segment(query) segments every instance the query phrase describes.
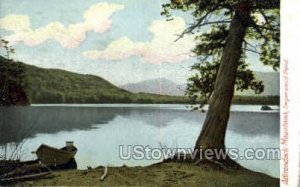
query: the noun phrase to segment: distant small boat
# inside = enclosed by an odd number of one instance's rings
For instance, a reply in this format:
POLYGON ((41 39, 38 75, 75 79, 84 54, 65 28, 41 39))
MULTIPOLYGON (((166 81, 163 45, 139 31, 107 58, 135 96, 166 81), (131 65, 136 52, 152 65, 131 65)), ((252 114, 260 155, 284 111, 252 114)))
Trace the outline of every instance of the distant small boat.
POLYGON ((37 149, 36 154, 39 160, 44 164, 48 166, 57 166, 62 165, 67 163, 72 159, 73 159, 76 153, 77 153, 77 149, 74 145, 73 147, 73 142, 66 142, 66 146, 60 149, 59 149, 43 144, 37 149))

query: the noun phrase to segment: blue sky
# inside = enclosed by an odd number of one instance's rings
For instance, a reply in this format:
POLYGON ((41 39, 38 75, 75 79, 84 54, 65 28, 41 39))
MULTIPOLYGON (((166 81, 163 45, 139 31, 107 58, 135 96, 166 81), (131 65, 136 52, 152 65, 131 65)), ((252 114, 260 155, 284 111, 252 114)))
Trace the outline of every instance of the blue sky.
MULTIPOLYGON (((94 74, 102 77, 117 85, 136 82, 149 79, 160 78, 166 78, 178 83, 184 83, 189 73, 189 67, 197 60, 190 57, 189 51, 195 43, 191 35, 174 44, 174 38, 192 21, 190 17, 178 12, 173 22, 166 22, 164 17, 160 17, 161 4, 168 1, 130 0, 111 0, 107 1, 91 0, 75 0, 71 2, 66 0, 53 0, 49 1, 39 0, 2 0, 0 6, 0 36, 10 40, 16 50, 16 54, 13 58, 36 66, 48 68, 58 68, 85 74, 94 74)), ((262 66, 256 57, 252 55, 250 59, 253 70, 266 71, 271 69, 262 66)))

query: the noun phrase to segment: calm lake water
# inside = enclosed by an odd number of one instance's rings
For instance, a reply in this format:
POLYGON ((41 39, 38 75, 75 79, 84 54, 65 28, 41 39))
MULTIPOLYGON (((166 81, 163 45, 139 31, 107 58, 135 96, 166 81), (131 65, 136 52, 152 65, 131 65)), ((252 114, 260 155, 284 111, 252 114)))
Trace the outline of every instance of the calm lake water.
MULTIPOLYGON (((66 140, 73 140, 79 151, 76 156, 76 160, 79 168, 84 170, 88 165, 93 167, 101 165, 120 166, 124 164, 130 166, 147 165, 160 161, 158 160, 133 160, 135 159, 124 160, 120 159, 119 152, 121 144, 125 149, 123 153, 129 150, 127 146, 132 145, 150 146, 152 148, 160 148, 161 146, 171 148, 192 148, 201 129, 206 114, 196 111, 191 111, 184 105, 140 105, 111 104, 107 105, 34 105, 27 107, 10 107, 0 108, 0 145, 15 142, 23 142, 22 155, 22 160, 33 159, 37 158, 31 152, 36 150, 41 143, 57 147, 63 147, 66 140)), ((236 105, 231 108, 232 110, 228 129, 226 137, 226 146, 229 148, 238 148, 242 156, 246 148, 279 148, 279 110, 265 111, 260 111, 260 106, 246 105, 236 105)), ((243 166, 247 168, 274 176, 279 177, 279 160, 239 160, 238 162, 243 166)), ((272 106, 274 108, 278 109, 278 107, 272 106)))

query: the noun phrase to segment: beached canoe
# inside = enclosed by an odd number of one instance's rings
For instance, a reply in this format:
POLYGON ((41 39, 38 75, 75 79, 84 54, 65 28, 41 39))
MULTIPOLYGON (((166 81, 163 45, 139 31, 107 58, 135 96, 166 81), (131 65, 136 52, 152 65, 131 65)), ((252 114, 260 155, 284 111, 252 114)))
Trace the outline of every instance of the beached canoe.
POLYGON ((53 173, 49 168, 44 166, 40 164, 36 161, 29 161, 27 162, 20 162, 18 166, 18 167, 12 169, 1 175, 0 176, 0 187, 1 185, 8 186, 14 186, 9 182, 14 182, 22 180, 31 180, 39 178, 42 178, 49 175, 53 173))
POLYGON ((72 145, 67 146, 60 149, 55 148, 44 144, 43 144, 37 149, 36 154, 39 160, 44 164, 48 166, 57 166, 62 165, 67 163, 72 159, 73 159, 77 151, 77 148, 72 145))

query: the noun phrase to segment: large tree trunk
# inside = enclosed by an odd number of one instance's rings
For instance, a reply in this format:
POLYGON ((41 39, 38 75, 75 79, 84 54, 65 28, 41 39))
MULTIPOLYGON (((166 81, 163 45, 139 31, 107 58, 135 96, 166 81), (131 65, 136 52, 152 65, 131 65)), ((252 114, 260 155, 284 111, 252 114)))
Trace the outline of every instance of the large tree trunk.
POLYGON ((224 49, 222 54, 221 61, 216 80, 213 93, 209 102, 209 107, 204 124, 195 146, 195 151, 203 150, 208 149, 225 149, 225 137, 230 111, 231 102, 234 94, 234 88, 239 59, 240 60, 242 52, 242 46, 244 37, 249 24, 250 16, 250 4, 246 1, 242 1, 236 8, 235 14, 231 23, 229 32, 224 49))

